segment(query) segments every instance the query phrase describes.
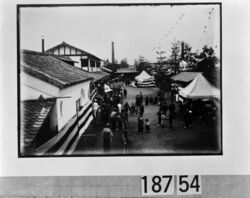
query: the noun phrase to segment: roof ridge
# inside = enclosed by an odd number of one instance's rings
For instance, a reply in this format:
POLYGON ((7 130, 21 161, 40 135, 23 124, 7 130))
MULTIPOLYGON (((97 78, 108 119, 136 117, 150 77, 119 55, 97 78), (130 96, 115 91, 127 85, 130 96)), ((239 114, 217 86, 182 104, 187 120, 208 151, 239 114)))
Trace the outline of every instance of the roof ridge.
POLYGON ((192 93, 195 89, 197 87, 198 77, 199 79, 199 74, 197 74, 197 75, 193 81, 190 83, 194 83, 194 85, 191 90, 190 93, 192 93))
POLYGON ((86 73, 86 72, 79 68, 71 65, 50 54, 45 54, 38 52, 26 50, 22 50, 23 53, 21 57, 21 67, 28 73, 36 77, 40 76, 40 80, 46 81, 47 82, 59 88, 63 88, 76 84, 80 83, 87 80, 91 80, 92 76, 86 73), (43 65, 43 67, 40 66, 43 65))
POLYGON ((62 45, 66 45, 70 47, 74 48, 80 51, 85 54, 93 56, 98 59, 102 60, 102 59, 89 52, 86 51, 72 45, 64 41, 63 42, 57 45, 46 50, 46 52, 47 52, 58 47, 62 45))

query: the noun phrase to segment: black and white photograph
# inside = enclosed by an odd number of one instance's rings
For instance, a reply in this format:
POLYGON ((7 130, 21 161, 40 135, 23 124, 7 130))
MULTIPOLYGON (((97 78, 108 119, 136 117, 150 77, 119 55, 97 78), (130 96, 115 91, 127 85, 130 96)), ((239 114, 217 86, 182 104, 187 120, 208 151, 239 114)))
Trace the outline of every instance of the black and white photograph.
POLYGON ((223 155, 222 126, 222 32, 221 3, 143 3, 141 4, 66 4, 17 5, 17 25, 18 109, 18 157, 85 156, 142 156, 173 155, 223 155))

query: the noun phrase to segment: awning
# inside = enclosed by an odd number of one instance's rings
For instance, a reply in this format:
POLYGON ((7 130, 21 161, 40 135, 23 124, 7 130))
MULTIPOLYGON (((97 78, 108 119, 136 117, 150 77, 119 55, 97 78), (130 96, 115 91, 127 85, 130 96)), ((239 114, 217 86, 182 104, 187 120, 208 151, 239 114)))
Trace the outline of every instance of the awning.
POLYGON ((220 96, 220 90, 215 87, 206 80, 204 76, 200 73, 195 78, 190 84, 183 89, 179 91, 179 94, 183 97, 193 99, 208 99, 219 98, 220 96))
POLYGON ((202 74, 199 72, 182 72, 176 75, 171 77, 172 80, 176 81, 185 82, 189 82, 193 80, 198 74, 202 74))
POLYGON ((135 80, 141 82, 148 80, 151 80, 152 78, 146 71, 142 71, 140 74, 135 77, 135 80))

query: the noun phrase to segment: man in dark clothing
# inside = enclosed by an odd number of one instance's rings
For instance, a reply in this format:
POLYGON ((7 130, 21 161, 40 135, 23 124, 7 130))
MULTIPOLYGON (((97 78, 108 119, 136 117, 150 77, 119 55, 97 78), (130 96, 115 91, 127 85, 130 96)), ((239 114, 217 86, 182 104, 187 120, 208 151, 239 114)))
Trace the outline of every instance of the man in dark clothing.
POLYGON ((139 99, 139 107, 143 102, 143 97, 142 92, 140 92, 139 99))
POLYGON ((144 123, 143 118, 144 117, 140 116, 138 118, 138 134, 143 134, 144 123))
POLYGON ((158 116, 158 124, 160 127, 161 123, 161 113, 162 115, 160 108, 157 114, 158 116))
POLYGON ((173 119, 175 118, 175 105, 176 104, 172 103, 169 105, 169 109, 170 113, 169 118, 170 128, 172 128, 173 119))
POLYGON ((128 102, 126 102, 124 106, 124 110, 125 110, 127 114, 130 108, 128 102))
POLYGON ((102 132, 103 136, 103 148, 105 152, 108 152, 110 150, 110 146, 112 141, 113 134, 110 128, 109 129, 109 124, 107 123, 105 128, 104 128, 102 132))
POLYGON ((149 102, 151 103, 149 104, 153 104, 154 102, 154 100, 152 96, 150 96, 149 102))
POLYGON ((158 104, 158 96, 155 96, 154 99, 154 104, 158 104))
POLYGON ((123 93, 124 91, 124 96, 126 99, 127 95, 127 91, 125 87, 123 93))
POLYGON ((122 118, 120 114, 118 114, 117 119, 118 126, 118 130, 120 130, 120 132, 123 128, 123 122, 122 118))
POLYGON ((140 108, 140 116, 143 116, 144 112, 144 107, 141 103, 140 108))
POLYGON ((145 101, 145 102, 146 107, 149 103, 149 98, 150 97, 146 96, 145 101))

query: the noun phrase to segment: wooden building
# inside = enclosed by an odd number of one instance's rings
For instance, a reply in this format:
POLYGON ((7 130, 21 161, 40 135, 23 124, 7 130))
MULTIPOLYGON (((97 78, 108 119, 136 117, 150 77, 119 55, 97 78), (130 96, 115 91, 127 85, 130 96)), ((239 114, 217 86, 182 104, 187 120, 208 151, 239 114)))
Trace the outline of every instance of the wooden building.
POLYGON ((101 62, 102 60, 98 57, 90 53, 78 48, 71 45, 65 42, 62 42, 62 43, 47 50, 46 49, 46 53, 48 53, 51 55, 58 56, 59 58, 62 57, 62 56, 72 60, 71 63, 73 65, 86 71, 91 72, 95 72, 100 71, 101 62))
POLYGON ((92 113, 92 95, 91 84, 93 77, 80 69, 66 63, 50 55, 38 52, 23 50, 21 53, 20 76, 20 97, 21 101, 20 110, 20 135, 21 155, 44 155, 47 153, 58 155, 69 154, 73 151, 77 144, 80 136, 85 130, 93 118, 92 113))

